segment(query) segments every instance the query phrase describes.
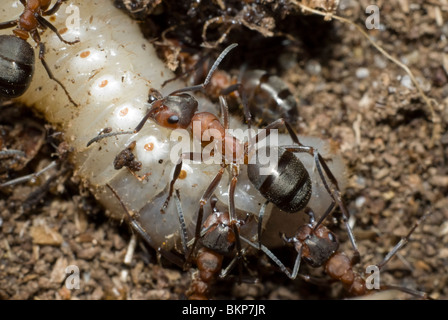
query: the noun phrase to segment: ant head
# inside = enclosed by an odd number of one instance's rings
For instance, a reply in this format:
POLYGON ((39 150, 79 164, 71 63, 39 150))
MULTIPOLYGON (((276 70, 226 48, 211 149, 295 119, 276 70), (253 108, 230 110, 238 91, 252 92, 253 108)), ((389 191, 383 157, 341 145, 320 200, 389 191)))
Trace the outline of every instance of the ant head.
POLYGON ((308 225, 303 225, 298 231, 296 235, 297 243, 296 245, 300 245, 303 247, 302 252, 302 257, 307 263, 313 267, 319 267, 326 263, 333 254, 337 251, 339 244, 334 234, 329 229, 324 226, 319 226, 316 230, 308 225))
POLYGON ((230 225, 230 217, 228 211, 222 212, 216 207, 217 198, 213 197, 211 199, 211 204, 213 212, 206 220, 203 226, 207 231, 200 240, 203 246, 220 254, 224 255, 229 253, 233 250, 236 240, 235 235, 230 225))
POLYGON ((196 99, 190 95, 185 93, 170 95, 162 99, 155 99, 152 105, 151 118, 158 124, 164 127, 172 129, 182 128, 183 129, 187 128, 190 124, 193 116, 198 109, 198 103, 196 99))

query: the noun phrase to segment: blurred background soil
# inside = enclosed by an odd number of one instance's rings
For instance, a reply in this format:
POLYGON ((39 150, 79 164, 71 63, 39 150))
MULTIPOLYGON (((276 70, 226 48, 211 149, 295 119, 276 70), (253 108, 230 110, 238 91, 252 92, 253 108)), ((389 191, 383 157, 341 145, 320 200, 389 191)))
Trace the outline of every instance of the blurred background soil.
MULTIPOLYGON (((356 268, 361 273, 367 265, 378 263, 425 212, 433 213, 414 232, 408 245, 389 263, 381 274, 382 284, 391 284, 426 292, 434 299, 447 299, 448 255, 448 150, 448 108, 448 1, 441 0, 340 1, 337 14, 357 23, 385 50, 410 68, 426 94, 437 102, 433 106, 437 118, 433 119, 427 105, 404 70, 390 61, 370 44, 354 27, 336 20, 324 21, 322 16, 305 14, 291 1, 206 1, 125 0, 114 2, 134 18, 142 21, 142 30, 159 47, 161 55, 179 74, 190 65, 183 59, 177 66, 178 50, 188 53, 187 58, 195 55, 214 58, 228 44, 236 42, 240 45, 219 68, 236 75, 242 65, 265 70, 282 78, 297 99, 300 117, 296 128, 301 134, 330 139, 338 146, 348 169, 344 199, 353 217, 354 229, 362 260, 356 268), (365 29, 366 7, 373 4, 380 8, 380 30, 365 29), (202 32, 204 24, 208 24, 204 40, 202 32), (206 41, 209 48, 201 46, 206 41)), ((72 177, 69 162, 64 162, 31 182, 0 190, 0 299, 183 299, 191 281, 191 272, 158 261, 154 251, 139 245, 130 265, 122 263, 131 234, 125 223, 108 219, 83 183, 72 177), (66 265, 77 265, 81 272, 80 290, 69 290, 65 287, 66 265)), ((0 133, 4 146, 28 151, 26 161, 10 158, 1 160, 0 183, 35 172, 59 157, 64 158, 71 149, 60 140, 60 134, 27 109, 5 102, 1 108, 0 133)), ((253 257, 264 267, 258 270, 258 284, 239 284, 233 276, 215 284, 214 299, 339 299, 348 297, 340 284, 329 282, 323 270, 303 266, 300 272, 321 280, 319 284, 289 279, 263 257, 253 257)), ((343 226, 329 218, 330 228, 337 234, 342 249, 350 254, 351 247, 343 226)), ((291 264, 296 255, 291 247, 276 252, 282 260, 291 264)), ((388 298, 414 298, 392 293, 388 298)), ((317 7, 322 1, 306 1, 317 7)))

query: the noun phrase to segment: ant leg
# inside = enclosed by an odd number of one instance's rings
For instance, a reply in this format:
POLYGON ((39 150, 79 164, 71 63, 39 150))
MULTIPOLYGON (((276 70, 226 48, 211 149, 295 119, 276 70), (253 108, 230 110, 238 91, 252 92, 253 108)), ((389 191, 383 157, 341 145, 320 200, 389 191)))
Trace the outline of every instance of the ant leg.
POLYGON ((279 267, 283 273, 284 273, 292 280, 294 280, 297 276, 300 266, 302 254, 302 247, 299 249, 298 254, 295 261, 292 273, 288 270, 286 266, 271 252, 267 247, 262 244, 261 243, 261 247, 258 247, 258 245, 253 243, 247 239, 240 235, 240 239, 256 249, 260 249, 279 267))
MULTIPOLYGON (((270 130, 275 129, 283 125, 285 126, 291 138, 298 146, 284 146, 285 149, 292 152, 304 152, 309 154, 314 157, 317 170, 326 190, 332 199, 333 202, 318 222, 315 228, 317 228, 333 210, 334 203, 338 204, 343 214, 343 222, 345 223, 349 237, 355 252, 353 259, 353 263, 359 262, 360 258, 359 250, 358 250, 353 232, 348 222, 350 215, 342 199, 341 193, 336 179, 323 158, 313 147, 305 146, 301 143, 289 123, 282 118, 281 118, 266 126, 266 136, 270 135, 270 130), (323 173, 322 168, 330 181, 334 187, 330 188, 323 173)), ((254 138, 257 140, 259 135, 254 138)))
MULTIPOLYGON (((315 215, 311 208, 307 207, 304 209, 304 213, 308 215, 309 217, 309 221, 310 225, 314 226, 315 224, 315 215)), ((331 205, 330 206, 331 208, 331 205)))
POLYGON ((46 62, 44 58, 45 52, 45 46, 43 42, 40 42, 40 37, 37 32, 33 32, 32 35, 33 39, 39 44, 39 57, 41 61, 41 62, 45 69, 50 79, 56 82, 64 91, 66 95, 72 104, 76 107, 78 107, 78 104, 74 101, 65 87, 58 79, 54 77, 51 70, 46 62))
POLYGON ((189 160, 193 160, 197 157, 201 157, 201 154, 191 152, 189 153, 183 153, 179 159, 178 162, 175 167, 172 179, 170 182, 169 192, 167 197, 161 209, 161 212, 164 213, 165 209, 166 209, 173 194, 174 190, 174 185, 177 180, 178 179, 182 169, 182 163, 183 163, 182 159, 188 157, 189 160))
MULTIPOLYGON (((228 277, 229 273, 232 271, 236 264, 238 260, 239 261, 238 257, 233 257, 226 268, 221 270, 219 277, 220 279, 224 279, 228 277)), ((255 278, 255 275, 253 271, 248 268, 247 269, 250 275, 248 276, 242 277, 241 282, 246 283, 254 284, 258 283, 258 279, 255 278)), ((247 252, 247 248, 243 248, 241 254, 242 252, 243 262, 244 262, 246 267, 247 267, 247 261, 245 258, 245 256, 247 252)))
POLYGON ((285 149, 291 152, 300 152, 307 153, 314 157, 315 164, 320 177, 327 192, 330 196, 333 202, 319 221, 314 228, 317 229, 332 211, 334 204, 336 204, 340 207, 342 214, 342 218, 347 230, 349 238, 354 249, 354 255, 352 259, 352 263, 355 264, 360 261, 360 255, 352 229, 348 223, 350 215, 342 199, 341 193, 336 179, 323 158, 319 153, 319 152, 312 147, 302 145, 299 141, 299 146, 284 146, 285 149), (323 172, 326 174, 332 185, 332 187, 329 186, 323 172))
POLYGON ((188 260, 190 260, 201 234, 203 215, 203 209, 209 199, 214 192, 216 188, 219 184, 221 180, 226 166, 222 166, 221 168, 203 194, 200 200, 200 207, 199 207, 197 219, 195 231, 194 240, 188 256, 188 260))
POLYGON ((144 229, 138 222, 139 221, 135 220, 127 208, 123 201, 119 196, 113 187, 108 183, 105 184, 117 199, 124 210, 125 214, 125 218, 131 226, 133 230, 147 242, 151 247, 156 248, 158 248, 157 247, 153 241, 144 229))
POLYGON ((257 134, 254 138, 254 142, 257 143, 261 141, 270 135, 272 130, 280 128, 281 126, 285 126, 287 129, 293 141, 301 146, 302 146, 293 130, 287 122, 282 118, 280 118, 269 124, 264 128, 265 132, 257 134))
POLYGON ((229 186, 229 216, 230 224, 232 225, 236 240, 237 258, 239 262, 239 275, 240 273, 239 283, 241 283, 242 271, 242 264, 241 257, 242 259, 241 250, 241 245, 238 227, 238 220, 236 219, 235 206, 235 192, 236 184, 238 179, 239 171, 239 167, 232 164, 232 179, 229 186))
POLYGON ((408 288, 398 286, 390 285, 382 285, 381 284, 380 289, 384 291, 387 290, 395 290, 400 291, 407 294, 420 298, 424 300, 432 300, 432 298, 428 296, 429 295, 425 292, 423 292, 416 290, 415 290, 408 288))
POLYGON ((179 190, 176 190, 174 197, 176 204, 178 216, 181 227, 181 235, 182 245, 184 252, 185 256, 186 256, 188 249, 187 245, 188 241, 188 237, 187 232, 186 225, 184 217, 181 203, 180 198, 179 190))
POLYGON ((202 84, 197 85, 184 88, 176 90, 169 94, 170 95, 178 94, 179 93, 195 91, 200 90, 206 87, 210 81, 212 75, 219 65, 220 63, 228 53, 230 51, 237 46, 237 43, 233 43, 223 50, 214 63, 210 69, 208 73, 206 78, 202 84))
MULTIPOLYGON (((406 236, 403 237, 385 257, 381 263, 377 264, 378 269, 381 270, 399 250, 403 248, 408 242, 412 234, 420 224, 426 220, 426 218, 433 212, 427 212, 415 223, 406 236)), ((426 299, 431 299, 427 293, 407 288, 399 286, 389 285, 381 285, 380 288, 382 290, 397 290, 411 295, 419 298, 426 299)))
POLYGON ((31 174, 6 182, 2 184, 0 184, 0 188, 1 188, 14 185, 21 183, 23 183, 31 180, 36 179, 41 175, 47 171, 54 168, 58 165, 56 161, 52 161, 49 165, 45 167, 41 170, 35 173, 31 174))
POLYGON ((172 180, 170 181, 169 192, 167 197, 163 205, 160 210, 162 214, 163 213, 164 213, 169 203, 170 199, 173 194, 174 189, 174 185, 178 178, 181 172, 182 168, 182 158, 180 158, 178 163, 176 165, 174 171, 172 180))
POLYGON ((425 221, 427 217, 432 213, 428 212, 422 216, 414 225, 410 230, 407 235, 400 240, 395 246, 385 257, 382 262, 376 266, 380 269, 385 266, 392 257, 401 249, 407 244, 412 234, 421 223, 425 221))
POLYGON ((77 39, 74 41, 68 41, 63 38, 55 26, 48 21, 43 17, 39 15, 36 18, 40 25, 41 25, 45 28, 48 28, 55 33, 60 40, 62 42, 66 44, 72 45, 77 43, 81 40, 77 39))
POLYGON ((65 2, 68 0, 58 0, 51 9, 48 10, 42 13, 43 16, 50 16, 56 13, 59 9, 63 2, 65 2))
POLYGON ((129 271, 132 261, 132 260, 135 250, 137 243, 137 238, 135 234, 133 233, 129 242, 123 262, 124 265, 122 270, 120 274, 120 280, 124 283, 126 282, 128 277, 129 271))
POLYGON ((128 209, 115 190, 112 186, 107 183, 105 184, 117 199, 122 207, 125 213, 125 218, 131 227, 133 231, 137 233, 148 245, 157 250, 157 252, 163 255, 167 259, 171 262, 181 267, 184 265, 179 257, 166 250, 162 248, 157 246, 155 242, 154 242, 146 231, 140 224, 131 214, 128 209))
POLYGON ((11 28, 17 26, 18 22, 18 20, 10 20, 12 21, 2 22, 0 24, 0 30, 5 29, 11 28))
POLYGON ((258 231, 258 235, 257 235, 259 247, 261 248, 261 240, 262 226, 262 222, 264 217, 265 211, 266 208, 269 203, 269 201, 266 201, 262 206, 259 213, 258 220, 259 218, 257 233, 258 231))
MULTIPOLYGON (((232 259, 229 264, 226 268, 221 270, 219 277, 221 279, 222 279, 226 278, 231 271, 232 271, 235 266, 235 265, 239 260, 238 256, 232 259)), ((243 257, 246 253, 247 249, 243 249, 241 252, 243 257)))
MULTIPOLYGON (((251 131, 252 121, 252 116, 250 112, 250 110, 248 106, 248 100, 249 102, 247 95, 241 82, 239 80, 239 82, 230 86, 225 89, 221 90, 221 95, 227 95, 233 92, 233 91, 237 91, 239 96, 241 100, 241 104, 243 105, 243 110, 244 116, 248 126, 249 132, 249 141, 253 142, 252 141, 251 131)), ((251 95, 251 99, 253 98, 251 95)))
POLYGON ((25 7, 26 7, 26 0, 20 0, 21 4, 25 7))

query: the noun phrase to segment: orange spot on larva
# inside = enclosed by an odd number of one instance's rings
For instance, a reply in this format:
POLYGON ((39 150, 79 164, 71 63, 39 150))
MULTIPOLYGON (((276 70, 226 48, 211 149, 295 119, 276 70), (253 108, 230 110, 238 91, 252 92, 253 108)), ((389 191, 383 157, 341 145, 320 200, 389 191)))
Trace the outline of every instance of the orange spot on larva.
POLYGON ((51 22, 55 22, 56 20, 56 16, 50 16, 49 19, 51 22))
POLYGON ((127 115, 129 110, 127 109, 129 108, 124 108, 120 110, 119 115, 123 117, 127 115))
POLYGON ((99 86, 101 88, 105 87, 106 85, 107 87, 108 81, 109 80, 103 80, 99 86))
POLYGON ((150 142, 150 143, 145 144, 144 149, 147 151, 152 151, 154 148, 154 143, 150 142))
POLYGON ((187 176, 187 172, 185 170, 181 170, 181 171, 178 178, 181 179, 185 179, 187 176))
POLYGON ((59 32, 61 35, 66 33, 68 30, 69 29, 65 27, 61 29, 60 28, 59 32))
POLYGON ((81 53, 80 56, 82 58, 86 58, 90 55, 90 51, 85 51, 81 53))

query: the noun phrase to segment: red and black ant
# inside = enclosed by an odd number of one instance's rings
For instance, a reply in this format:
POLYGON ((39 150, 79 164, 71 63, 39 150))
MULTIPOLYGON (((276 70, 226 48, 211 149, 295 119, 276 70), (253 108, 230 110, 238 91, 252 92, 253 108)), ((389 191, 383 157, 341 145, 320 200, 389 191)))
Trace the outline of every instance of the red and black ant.
MULTIPOLYGON (((296 99, 286 83, 279 77, 266 71, 259 69, 251 69, 247 70, 247 65, 243 65, 238 72, 238 76, 234 76, 223 70, 217 70, 213 73, 209 83, 205 89, 207 96, 214 100, 218 100, 219 96, 222 95, 229 97, 229 106, 231 110, 236 108, 241 105, 240 100, 244 98, 252 117, 254 117, 257 124, 261 125, 265 125, 270 123, 281 117, 294 126, 298 122, 299 113, 296 99), (235 85, 239 85, 239 90, 231 92, 235 85)), ((213 61, 209 55, 201 55, 198 53, 191 53, 192 49, 189 48, 175 40, 167 38, 159 44, 160 48, 170 47, 181 48, 178 59, 184 71, 178 76, 172 79, 165 81, 162 86, 172 81, 190 74, 187 81, 190 83, 197 83, 206 77, 213 61)))
MULTIPOLYGON (((192 300, 201 300, 209 298, 210 294, 211 286, 218 278, 222 279, 227 277, 229 273, 233 268, 236 262, 236 258, 233 258, 227 267, 223 270, 222 265, 224 258, 230 254, 234 250, 236 242, 236 235, 231 225, 230 217, 228 211, 220 211, 217 207, 218 200, 215 196, 211 196, 210 203, 212 212, 205 221, 202 227, 200 238, 201 246, 194 255, 194 261, 199 271, 195 275, 189 290, 187 292, 187 296, 192 300)), ((238 230, 247 223, 251 216, 247 216, 245 220, 239 220, 235 223, 238 230)), ((186 230, 183 226, 184 241, 186 244, 186 230)), ((178 207, 179 215, 182 216, 182 209, 178 207)), ((242 275, 242 271, 240 267, 239 273, 240 280, 242 275)), ((175 197, 178 201, 179 194, 175 197)), ((246 250, 247 249, 243 249, 243 256, 246 250)), ((184 253, 188 253, 187 248, 184 253)))
POLYGON ((35 62, 34 50, 27 41, 30 35, 39 48, 39 57, 49 77, 60 85, 73 105, 77 106, 64 86, 58 79, 54 77, 49 67, 44 58, 45 52, 45 45, 40 39, 39 29, 45 30, 47 28, 54 32, 62 42, 71 45, 79 42, 79 40, 71 41, 64 40, 58 31, 44 16, 49 16, 55 14, 66 0, 58 0, 50 9, 51 0, 20 0, 25 9, 18 19, 0 23, 0 29, 4 29, 16 27, 13 31, 14 35, 0 35, 0 60, 1 64, 0 81, 0 95, 4 97, 11 98, 20 96, 27 90, 33 77, 35 62))
MULTIPOLYGON (((197 250, 193 257, 188 257, 189 247, 193 244, 188 238, 178 189, 174 194, 180 224, 182 245, 184 251, 185 261, 176 254, 158 246, 151 238, 135 217, 129 211, 126 206, 117 193, 108 183, 106 185, 119 202, 125 213, 124 217, 131 229, 149 245, 156 250, 166 259, 184 269, 190 267, 190 262, 194 262, 198 269, 186 294, 190 300, 204 300, 209 298, 212 284, 219 278, 222 279, 226 278, 235 265, 236 259, 234 258, 224 270, 222 264, 225 257, 231 253, 234 249, 236 241, 236 235, 230 225, 229 213, 220 211, 217 207, 218 198, 212 196, 210 200, 212 211, 204 223, 200 236, 201 248, 197 250)), ((238 229, 245 224, 250 218, 248 215, 245 220, 238 220, 236 226, 238 229)), ((240 277, 243 272, 240 268, 240 277)))
MULTIPOLYGON (((284 234, 280 234, 285 243, 291 243, 298 254, 291 272, 265 245, 259 242, 256 244, 243 237, 239 237, 242 241, 253 247, 263 251, 290 279, 295 279, 298 275, 302 259, 313 268, 324 267, 325 271, 333 280, 340 281, 349 294, 353 296, 363 296, 370 293, 366 280, 353 269, 355 262, 344 253, 339 251, 339 244, 336 237, 325 225, 317 225, 312 209, 307 208, 304 212, 308 215, 310 220, 308 224, 300 226, 294 236, 288 237, 284 234)), ((408 242, 411 235, 419 225, 430 214, 425 214, 417 221, 407 234, 386 256, 381 263, 376 266, 378 271, 408 242)), ((386 285, 380 285, 378 289, 384 290, 395 289, 427 300, 427 294, 410 289, 401 287, 386 285)), ((303 279, 308 280, 306 276, 303 279)))
MULTIPOLYGON (((281 118, 266 126, 262 135, 258 134, 252 139, 249 135, 249 141, 244 143, 228 133, 229 121, 227 106, 224 97, 220 96, 220 102, 222 121, 216 116, 208 112, 197 112, 198 106, 197 100, 187 92, 199 90, 207 86, 213 73, 226 54, 237 45, 233 44, 225 49, 216 60, 202 84, 177 90, 165 97, 153 94, 150 98, 151 105, 148 112, 133 131, 101 134, 90 141, 88 145, 106 137, 122 134, 138 133, 150 118, 160 125, 171 129, 192 127, 195 122, 200 123, 200 140, 204 146, 210 144, 210 139, 203 139, 210 130, 215 130, 214 143, 221 144, 221 148, 215 146, 215 151, 221 154, 222 158, 220 169, 204 192, 200 200, 193 243, 189 255, 193 253, 200 236, 204 212, 204 207, 221 181, 226 168, 230 167, 231 179, 229 186, 229 211, 230 223, 236 238, 237 255, 241 255, 241 246, 238 229, 236 225, 235 192, 241 164, 248 165, 248 178, 256 188, 268 201, 273 203, 282 210, 291 213, 297 212, 305 208, 311 198, 311 179, 306 169, 295 153, 307 153, 313 157, 316 168, 326 190, 331 198, 332 202, 315 227, 318 227, 333 210, 336 204, 340 207, 350 240, 355 250, 355 256, 360 258, 352 231, 348 223, 349 213, 341 198, 341 193, 336 179, 323 158, 315 148, 301 144, 297 136, 288 122, 281 118), (259 174, 264 167, 258 163, 251 163, 250 159, 254 154, 249 143, 261 141, 264 133, 268 136, 273 130, 285 126, 294 144, 289 146, 263 148, 264 154, 274 153, 278 155, 276 166, 265 175, 259 174)), ((195 161, 196 154, 190 152, 181 155, 175 167, 173 177, 170 183, 169 193, 161 211, 166 208, 174 191, 174 185, 182 170, 182 158, 188 158, 195 161)), ((250 127, 250 112, 244 103, 245 115, 250 127)), ((259 221, 263 218, 264 210, 260 214, 259 221)), ((237 84, 233 89, 239 89, 237 84)), ((261 152, 262 148, 255 153, 261 152)))

